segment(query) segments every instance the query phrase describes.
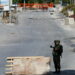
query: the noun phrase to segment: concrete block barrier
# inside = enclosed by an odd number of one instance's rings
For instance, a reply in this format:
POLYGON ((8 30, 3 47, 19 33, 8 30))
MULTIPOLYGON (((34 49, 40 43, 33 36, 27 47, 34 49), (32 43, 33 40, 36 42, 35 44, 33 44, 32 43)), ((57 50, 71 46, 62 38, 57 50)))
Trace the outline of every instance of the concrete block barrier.
POLYGON ((50 71, 50 64, 51 60, 50 57, 38 56, 33 56, 29 57, 7 57, 7 62, 6 69, 6 73, 4 74, 9 75, 37 75, 35 74, 39 75, 40 74, 41 75, 45 73, 50 71))

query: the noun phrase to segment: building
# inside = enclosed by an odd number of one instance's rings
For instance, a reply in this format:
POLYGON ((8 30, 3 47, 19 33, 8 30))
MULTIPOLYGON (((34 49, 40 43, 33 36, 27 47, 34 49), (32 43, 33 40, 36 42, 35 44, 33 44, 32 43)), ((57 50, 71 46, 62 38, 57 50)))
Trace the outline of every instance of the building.
POLYGON ((12 6, 12 0, 0 0, 0 5, 5 6, 5 5, 9 5, 9 2, 12 6))

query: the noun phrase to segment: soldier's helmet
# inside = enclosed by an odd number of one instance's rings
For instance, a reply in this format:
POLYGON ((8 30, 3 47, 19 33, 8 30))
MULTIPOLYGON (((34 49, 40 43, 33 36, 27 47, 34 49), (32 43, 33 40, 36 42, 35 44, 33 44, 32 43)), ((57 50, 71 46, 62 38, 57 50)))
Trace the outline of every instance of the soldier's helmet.
POLYGON ((54 43, 60 43, 60 40, 54 40, 54 43))

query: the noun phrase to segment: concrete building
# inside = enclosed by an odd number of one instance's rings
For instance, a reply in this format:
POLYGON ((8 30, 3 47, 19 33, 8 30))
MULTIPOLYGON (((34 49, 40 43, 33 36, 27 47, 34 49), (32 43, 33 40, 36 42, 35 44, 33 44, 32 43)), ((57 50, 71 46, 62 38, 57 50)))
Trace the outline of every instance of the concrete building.
POLYGON ((4 5, 9 5, 9 1, 12 6, 12 0, 0 0, 0 5, 6 6, 4 5))

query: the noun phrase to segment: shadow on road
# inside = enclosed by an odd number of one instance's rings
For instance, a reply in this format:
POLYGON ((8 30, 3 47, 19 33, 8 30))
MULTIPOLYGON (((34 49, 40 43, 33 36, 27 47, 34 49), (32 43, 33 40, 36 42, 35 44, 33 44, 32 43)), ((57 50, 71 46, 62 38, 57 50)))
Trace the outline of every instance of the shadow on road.
POLYGON ((60 72, 62 73, 58 73, 48 72, 42 75, 75 75, 75 70, 64 70, 62 71, 60 72))

